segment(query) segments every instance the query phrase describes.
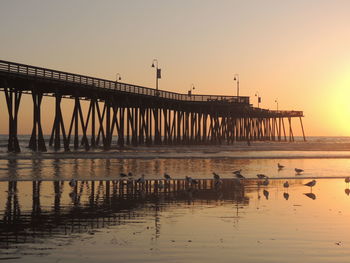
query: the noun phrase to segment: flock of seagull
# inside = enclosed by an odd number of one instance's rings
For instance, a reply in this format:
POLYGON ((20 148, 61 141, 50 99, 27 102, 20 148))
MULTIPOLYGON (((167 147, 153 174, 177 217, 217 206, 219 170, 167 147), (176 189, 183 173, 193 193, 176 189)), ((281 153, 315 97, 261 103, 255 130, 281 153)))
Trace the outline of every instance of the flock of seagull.
MULTIPOLYGON (((257 174, 258 179, 262 179, 264 180, 262 184, 266 186, 269 184, 269 177, 264 174, 257 174)), ((242 170, 242 169, 232 172, 238 179, 247 179, 241 174, 242 170)), ((316 180, 313 180, 309 182, 303 185, 313 188, 312 187, 316 185, 316 180)), ((305 170, 298 168, 293 169, 295 170, 296 175, 301 175, 304 171, 305 170)), ((279 171, 285 168, 285 166, 279 163, 278 162, 277 167, 279 171)), ((284 188, 289 188, 289 182, 287 181, 285 181, 283 185, 284 188)), ((214 175, 214 179, 216 179, 217 178, 215 172, 214 175)), ((349 181, 350 183, 350 179, 349 177, 349 181)))
MULTIPOLYGON (((165 180, 165 184, 161 179, 158 183, 158 188, 164 188, 167 183, 172 179, 170 175, 165 172, 163 176, 165 180)), ((222 181, 219 174, 213 172, 214 186, 217 188, 222 185, 222 181)), ((269 185, 269 177, 264 174, 256 174, 258 179, 265 180, 261 184, 265 186, 269 185)), ((242 175, 242 169, 238 169, 240 170, 232 171, 235 177, 240 180, 249 179, 242 175)), ((130 172, 126 173, 120 173, 120 177, 123 178, 127 177, 129 181, 133 181, 134 175, 130 172)), ((195 185, 199 184, 199 181, 188 176, 186 176, 185 179, 190 185, 195 185)), ((144 173, 137 180, 136 178, 136 183, 140 184, 144 184, 146 182, 144 173)), ((310 187, 312 192, 312 187, 316 186, 316 179, 304 184, 306 186, 310 187)), ((294 168, 296 175, 300 175, 305 171, 299 168, 294 168)), ((69 183, 70 187, 75 187, 77 183, 75 179, 71 179, 69 183)), ((290 186, 288 181, 283 182, 283 186, 286 190, 290 186)), ((278 162, 277 167, 279 171, 286 167, 278 162)), ((345 177, 345 183, 348 184, 350 183, 350 177, 345 177)))

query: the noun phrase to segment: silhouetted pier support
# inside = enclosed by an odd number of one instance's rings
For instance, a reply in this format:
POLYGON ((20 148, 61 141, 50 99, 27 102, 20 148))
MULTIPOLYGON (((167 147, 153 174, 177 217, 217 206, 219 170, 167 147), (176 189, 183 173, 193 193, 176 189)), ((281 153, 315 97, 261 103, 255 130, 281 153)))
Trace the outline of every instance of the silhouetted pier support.
POLYGON ((41 104, 43 96, 42 92, 40 92, 36 91, 34 87, 32 90, 33 108, 33 127, 31 137, 29 143, 29 148, 33 150, 34 151, 46 152, 46 147, 44 139, 43 134, 41 123, 41 104))
POLYGON ((10 152, 20 152, 20 148, 17 135, 17 131, 18 115, 19 109, 22 93, 22 91, 15 88, 8 87, 6 82, 2 85, 4 85, 4 91, 7 104, 9 121, 9 129, 8 150, 10 152))

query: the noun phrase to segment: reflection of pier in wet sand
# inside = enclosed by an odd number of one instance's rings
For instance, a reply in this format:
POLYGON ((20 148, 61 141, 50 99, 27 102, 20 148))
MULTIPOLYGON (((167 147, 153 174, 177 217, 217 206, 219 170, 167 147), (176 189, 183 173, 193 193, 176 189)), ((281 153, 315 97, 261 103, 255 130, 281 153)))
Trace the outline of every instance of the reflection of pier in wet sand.
POLYGON ((78 181, 71 187, 67 181, 42 181, 20 182, 14 181, 2 182, 3 187, 7 183, 7 200, 4 208, 3 218, 0 222, 0 247, 10 248, 12 244, 30 243, 35 242, 42 238, 85 232, 93 234, 92 230, 104 227, 123 224, 131 219, 147 216, 153 216, 155 221, 155 235, 159 237, 160 225, 158 213, 167 209, 167 204, 179 203, 192 204, 200 202, 210 203, 219 200, 231 201, 237 204, 241 204, 241 208, 248 204, 250 200, 244 195, 250 184, 249 182, 243 183, 237 180, 225 179, 220 189, 216 188, 212 179, 206 179, 198 180, 198 184, 194 185, 185 180, 177 179, 169 181, 161 180, 146 180, 144 184, 139 184, 133 180, 91 181, 78 181), (31 199, 27 196, 20 202, 21 190, 30 188, 31 184, 31 199), (48 195, 53 198, 48 205, 42 204, 43 197, 47 200, 48 195), (50 193, 53 187, 54 194, 50 193))

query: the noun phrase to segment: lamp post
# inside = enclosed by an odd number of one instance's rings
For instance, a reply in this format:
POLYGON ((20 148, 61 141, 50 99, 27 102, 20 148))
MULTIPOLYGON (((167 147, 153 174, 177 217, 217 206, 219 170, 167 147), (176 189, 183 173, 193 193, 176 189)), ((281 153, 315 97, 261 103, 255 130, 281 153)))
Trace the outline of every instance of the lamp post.
POLYGON ((158 85, 158 79, 162 78, 161 77, 161 70, 162 69, 158 68, 158 61, 159 60, 155 59, 152 61, 152 65, 150 65, 154 68, 156 68, 156 96, 159 96, 158 85))
POLYGON ((115 84, 116 82, 115 88, 117 88, 118 82, 119 81, 121 80, 121 76, 118 72, 116 75, 116 79, 115 84))
POLYGON ((234 81, 236 82, 237 86, 237 99, 239 102, 239 74, 234 74, 234 81))
POLYGON ((258 107, 259 109, 259 105, 261 102, 261 97, 259 96, 259 92, 256 92, 255 96, 257 97, 258 101, 258 107))
POLYGON ((191 87, 189 91, 188 89, 188 95, 190 98, 192 94, 192 90, 195 90, 195 88, 194 84, 191 84, 191 87))
POLYGON ((278 110, 278 101, 279 100, 275 99, 275 103, 277 104, 277 112, 278 110))

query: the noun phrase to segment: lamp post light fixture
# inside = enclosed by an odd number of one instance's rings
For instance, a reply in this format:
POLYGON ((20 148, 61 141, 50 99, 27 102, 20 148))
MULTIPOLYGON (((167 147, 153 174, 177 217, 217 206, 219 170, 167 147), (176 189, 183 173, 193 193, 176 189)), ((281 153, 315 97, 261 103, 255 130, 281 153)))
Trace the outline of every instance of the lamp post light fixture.
POLYGON ((255 96, 257 97, 258 101, 258 109, 261 102, 261 97, 259 96, 259 92, 256 92, 255 96))
POLYGON ((275 102, 277 106, 277 112, 278 110, 278 101, 279 100, 275 99, 275 102))
POLYGON ((162 78, 161 77, 161 70, 162 69, 158 68, 158 61, 159 60, 155 59, 152 61, 152 65, 150 65, 154 68, 156 68, 156 96, 159 96, 158 85, 158 79, 162 78))
POLYGON ((234 81, 236 82, 237 86, 237 98, 239 101, 239 74, 234 74, 234 81))

